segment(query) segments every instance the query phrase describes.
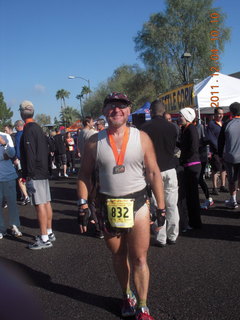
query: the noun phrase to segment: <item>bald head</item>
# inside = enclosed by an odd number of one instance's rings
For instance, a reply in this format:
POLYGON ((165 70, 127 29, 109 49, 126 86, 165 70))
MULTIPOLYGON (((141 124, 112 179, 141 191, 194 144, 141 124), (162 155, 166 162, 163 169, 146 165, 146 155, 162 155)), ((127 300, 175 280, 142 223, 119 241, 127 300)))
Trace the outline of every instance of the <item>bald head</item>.
POLYGON ((150 108, 151 116, 153 117, 158 115, 159 116, 163 116, 165 112, 165 106, 160 100, 156 100, 152 102, 150 108))

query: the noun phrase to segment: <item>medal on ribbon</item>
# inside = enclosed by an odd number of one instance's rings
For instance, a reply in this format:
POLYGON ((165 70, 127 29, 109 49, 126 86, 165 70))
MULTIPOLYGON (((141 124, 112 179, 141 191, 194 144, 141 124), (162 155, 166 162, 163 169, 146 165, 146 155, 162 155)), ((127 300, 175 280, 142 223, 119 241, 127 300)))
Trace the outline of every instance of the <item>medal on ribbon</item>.
POLYGON ((113 167, 113 174, 117 174, 124 173, 125 171, 125 166, 123 165, 124 161, 125 154, 129 136, 129 128, 126 127, 124 133, 122 146, 120 152, 121 153, 118 153, 115 141, 114 140, 113 135, 109 134, 109 131, 108 133, 109 143, 114 155, 116 163, 116 166, 113 167))

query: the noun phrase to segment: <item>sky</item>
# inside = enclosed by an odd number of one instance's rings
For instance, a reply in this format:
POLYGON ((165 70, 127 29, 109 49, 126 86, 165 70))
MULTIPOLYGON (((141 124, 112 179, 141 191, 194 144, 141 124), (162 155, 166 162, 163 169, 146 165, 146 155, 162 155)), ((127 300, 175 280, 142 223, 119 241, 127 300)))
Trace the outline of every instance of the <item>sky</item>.
MULTIPOLYGON (((0 90, 4 95, 4 100, 14 113, 12 121, 19 119, 19 104, 24 100, 31 100, 35 107, 35 114, 43 113, 51 116, 52 123, 55 116, 59 117, 61 102, 56 100, 56 92, 61 89, 65 89, 71 93, 66 105, 79 109, 79 101, 75 96, 81 92, 82 86, 90 84, 92 91, 112 76, 114 70, 124 64, 137 64, 143 66, 135 49, 134 38, 141 29, 144 23, 148 21, 151 14, 165 10, 165 0, 88 0, 0 0, 0 90), (68 79, 69 74, 84 78, 68 79)), ((240 71, 240 61, 239 57, 240 47, 240 21, 239 17, 240 7, 240 1, 230 0, 214 0, 214 6, 220 7, 227 16, 226 25, 232 29, 231 41, 226 44, 225 51, 220 60, 222 66, 221 73, 228 74, 240 71)))

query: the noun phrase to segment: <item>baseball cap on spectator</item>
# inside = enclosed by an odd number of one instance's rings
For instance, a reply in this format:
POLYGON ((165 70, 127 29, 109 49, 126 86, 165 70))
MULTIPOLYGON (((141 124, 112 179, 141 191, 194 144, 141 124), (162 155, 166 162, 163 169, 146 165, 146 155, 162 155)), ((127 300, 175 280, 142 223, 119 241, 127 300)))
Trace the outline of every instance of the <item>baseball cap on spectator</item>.
POLYGON ((27 100, 24 100, 20 105, 19 107, 19 111, 22 112, 26 111, 33 112, 34 112, 34 107, 32 102, 27 100))
POLYGON ((103 105, 103 109, 109 102, 120 101, 126 104, 127 105, 133 104, 132 103, 129 99, 126 94, 117 92, 113 92, 108 95, 107 96, 104 101, 103 105))
POLYGON ((180 110, 180 114, 189 122, 194 122, 192 121, 196 118, 196 114, 193 108, 187 107, 185 108, 184 108, 180 110))

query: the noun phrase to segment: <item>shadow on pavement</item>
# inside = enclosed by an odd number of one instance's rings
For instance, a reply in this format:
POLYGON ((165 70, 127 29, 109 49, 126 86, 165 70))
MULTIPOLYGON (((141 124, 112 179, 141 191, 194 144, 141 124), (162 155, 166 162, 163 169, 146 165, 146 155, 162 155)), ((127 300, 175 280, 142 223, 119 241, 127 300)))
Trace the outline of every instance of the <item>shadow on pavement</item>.
POLYGON ((52 282, 49 275, 39 271, 37 271, 21 263, 15 261, 0 257, 0 261, 3 265, 8 266, 19 276, 24 279, 27 283, 29 285, 41 288, 57 294, 63 295, 80 302, 94 306, 106 310, 111 313, 117 316, 119 315, 119 305, 121 301, 120 299, 110 297, 106 297, 88 292, 75 288, 60 284, 52 282))
POLYGON ((226 240, 227 241, 240 241, 240 239, 239 226, 227 225, 207 224, 203 224, 203 228, 200 230, 190 230, 183 234, 181 236, 193 238, 206 239, 226 240))

